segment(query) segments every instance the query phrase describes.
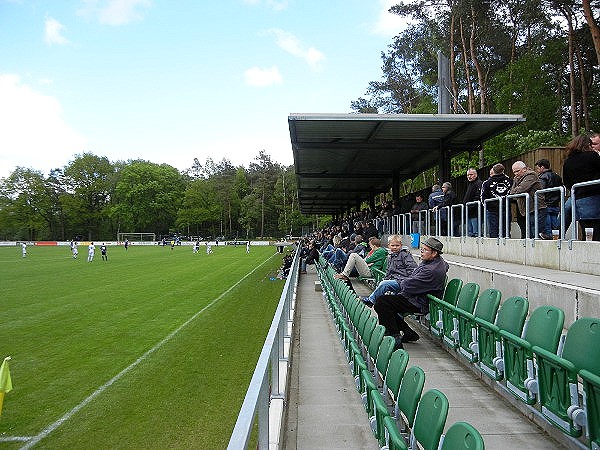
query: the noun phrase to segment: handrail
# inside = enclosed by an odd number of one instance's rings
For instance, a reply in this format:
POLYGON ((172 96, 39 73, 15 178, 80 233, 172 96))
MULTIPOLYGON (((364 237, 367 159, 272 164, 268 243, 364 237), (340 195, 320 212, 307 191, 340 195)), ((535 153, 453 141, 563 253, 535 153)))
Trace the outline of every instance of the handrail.
MULTIPOLYGON (((530 215, 529 211, 530 199, 529 193, 525 192, 524 193, 512 194, 506 196, 506 209, 505 213, 506 227, 506 238, 510 238, 510 220, 511 222, 509 203, 510 199, 521 197, 525 197, 525 240, 523 244, 526 245, 526 240, 531 238, 530 233, 530 215)), ((537 237, 537 217, 538 213, 535 209, 534 215, 534 219, 536 223, 535 231, 537 237)))
POLYGON ((279 362, 290 360, 284 355, 285 339, 291 339, 290 324, 292 320, 292 305, 295 299, 298 280, 300 255, 300 246, 298 246, 276 310, 243 402, 227 448, 230 450, 247 449, 255 418, 258 409, 258 440, 257 449, 269 449, 269 406, 273 398, 285 398, 289 381, 287 375, 285 378, 286 382, 282 392, 280 392, 280 380, 282 376, 279 369, 279 362))
MULTIPOLYGON (((576 201, 575 190, 578 188, 593 185, 600 184, 600 179, 596 179, 598 180, 593 180, 584 182, 576 183, 571 187, 571 234, 571 238, 569 241, 569 249, 572 249, 572 242, 577 239, 576 218, 576 201)), ((561 210, 561 215, 564 215, 564 209, 561 210)))
MULTIPOLYGON (((475 237, 482 237, 481 220, 482 219, 481 212, 481 202, 477 200, 475 201, 467 202, 465 205, 465 222, 467 223, 469 219, 468 218, 469 206, 472 206, 477 205, 478 227, 477 232, 477 236, 475 237)), ((465 230, 462 233, 466 238, 468 234, 466 230, 465 230)), ((467 226, 467 231, 468 229, 468 224, 467 226)))

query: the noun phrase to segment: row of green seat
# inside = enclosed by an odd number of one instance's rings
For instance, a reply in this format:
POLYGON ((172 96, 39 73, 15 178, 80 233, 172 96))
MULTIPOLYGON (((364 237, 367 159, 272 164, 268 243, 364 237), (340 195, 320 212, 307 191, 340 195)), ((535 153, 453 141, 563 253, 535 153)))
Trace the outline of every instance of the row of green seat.
POLYGON ((414 366, 406 370, 409 359, 408 353, 402 349, 394 351, 394 338, 385 335, 385 328, 377 323, 377 319, 346 284, 334 278, 335 273, 323 259, 316 264, 324 294, 327 301, 341 341, 344 346, 350 370, 355 379, 357 389, 361 396, 375 436, 381 448, 398 449, 415 449, 436 450, 484 449, 482 436, 473 426, 465 422, 456 422, 443 434, 449 406, 446 396, 438 390, 432 389, 422 395, 426 375, 420 367, 414 366))
POLYGON ((459 279, 453 279, 448 282, 442 299, 429 295, 430 304, 429 327, 431 334, 440 338, 445 345, 456 350, 457 354, 474 364, 486 375, 501 384, 518 399, 540 412, 547 421, 572 437, 579 438, 585 428, 585 435, 582 439, 591 449, 600 450, 600 318, 579 318, 563 333, 565 314, 560 308, 548 305, 538 307, 529 314, 529 301, 522 297, 511 297, 501 302, 501 292, 495 289, 487 289, 479 294, 480 287, 475 283, 464 283, 459 279))

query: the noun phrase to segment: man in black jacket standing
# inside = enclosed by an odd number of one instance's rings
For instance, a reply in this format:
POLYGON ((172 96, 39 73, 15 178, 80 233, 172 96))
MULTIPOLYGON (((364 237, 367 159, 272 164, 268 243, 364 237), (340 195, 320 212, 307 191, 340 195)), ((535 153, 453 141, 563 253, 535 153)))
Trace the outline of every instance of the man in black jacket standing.
POLYGON ((465 207, 467 222, 467 236, 472 237, 478 237, 480 229, 479 214, 480 205, 473 204, 468 206, 465 205, 471 202, 480 201, 482 180, 478 178, 477 171, 473 168, 468 168, 466 175, 468 181, 466 190, 463 199, 463 203, 465 207))
MULTIPOLYGON (((549 236, 552 234, 552 230, 559 230, 560 226, 558 217, 560 205, 560 193, 558 190, 544 193, 547 207, 546 209, 547 213, 545 229, 541 232, 549 236)), ((549 160, 545 159, 540 159, 535 164, 535 168, 541 183, 543 189, 562 186, 563 184, 562 178, 558 174, 551 170, 549 160)))

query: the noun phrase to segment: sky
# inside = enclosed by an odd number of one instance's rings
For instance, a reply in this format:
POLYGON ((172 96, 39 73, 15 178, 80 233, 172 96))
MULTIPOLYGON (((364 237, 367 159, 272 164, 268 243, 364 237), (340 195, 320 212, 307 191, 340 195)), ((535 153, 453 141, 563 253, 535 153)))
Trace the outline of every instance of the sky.
POLYGON ((350 102, 364 95, 369 82, 382 79, 381 54, 403 27, 402 19, 387 12, 394 0, 0 0, 0 177, 8 176, 17 166, 38 170, 47 175, 50 169, 63 167, 85 152, 107 157, 111 161, 137 159, 169 164, 183 171, 192 166, 195 157, 203 164, 208 157, 217 162, 225 158, 235 165, 248 166, 263 149, 274 162, 289 166, 293 161, 287 118, 292 113, 351 113, 350 102))

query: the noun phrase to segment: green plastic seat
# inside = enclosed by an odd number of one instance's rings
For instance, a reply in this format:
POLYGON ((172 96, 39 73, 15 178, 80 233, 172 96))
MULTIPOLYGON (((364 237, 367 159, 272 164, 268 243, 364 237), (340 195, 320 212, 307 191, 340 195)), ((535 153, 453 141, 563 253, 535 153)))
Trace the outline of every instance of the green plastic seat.
POLYGON ((355 350, 352 354, 354 358, 349 363, 352 375, 355 376, 359 374, 364 368, 368 370, 370 366, 368 359, 376 357, 377 353, 385 334, 385 328, 381 325, 377 325, 373 331, 370 338, 367 350, 366 358, 363 358, 359 350, 358 355, 355 350))
POLYGON ((500 330, 503 351, 500 363, 503 370, 507 389, 516 397, 526 403, 532 405, 536 402, 536 393, 529 390, 526 386, 536 378, 535 368, 533 357, 532 346, 538 346, 552 353, 556 353, 563 328, 565 315, 561 309, 553 306, 544 305, 537 308, 532 312, 526 326, 522 338, 504 330, 500 330))
POLYGON ((384 418, 384 426, 385 432, 387 436, 387 450, 408 450, 406 442, 404 438, 399 431, 395 421, 394 421, 392 417, 388 416, 384 418))
POLYGON ((458 342, 458 353, 473 363, 477 361, 477 354, 474 350, 477 339, 476 336, 475 317, 490 323, 494 322, 500 302, 501 294, 499 290, 492 288, 488 288, 482 292, 477 301, 474 310, 472 314, 466 311, 457 310, 458 326, 457 334, 456 338, 458 342))
POLYGON ((475 323, 477 331, 477 339, 478 367, 484 374, 497 381, 501 380, 503 376, 503 372, 496 365, 497 358, 501 358, 502 352, 500 337, 500 329, 517 336, 521 336, 526 317, 527 317, 529 304, 528 300, 522 297, 514 296, 505 300, 499 308, 495 323, 493 324, 479 318, 475 318, 475 323))
POLYGON ((485 447, 483 438, 477 429, 467 422, 456 422, 449 428, 444 436, 441 444, 438 450, 484 450, 485 447))
POLYGON ((418 405, 423 389, 425 381, 425 375, 424 370, 417 366, 413 366, 407 370, 402 380, 395 404, 394 411, 394 417, 401 431, 412 428, 415 418, 418 405))
POLYGON ((446 304, 455 305, 458 299, 459 294, 463 284, 461 279, 456 278, 448 281, 441 300, 429 293, 427 297, 429 300, 429 325, 430 331, 433 335, 441 337, 443 332, 438 323, 442 323, 443 317, 443 308, 442 306, 446 304))
POLYGON ((440 391, 436 389, 431 389, 424 394, 419 402, 413 427, 410 434, 409 443, 409 447, 414 449, 419 448, 426 450, 437 450, 444 429, 449 407, 449 403, 447 397, 440 391))
MULTIPOLYGON (((585 424, 579 411, 581 408, 578 389, 578 372, 586 371, 593 375, 600 376, 600 319, 594 318, 580 318, 571 325, 567 332, 561 356, 559 356, 538 346, 531 347, 537 363, 537 377, 539 402, 542 414, 552 424, 571 436, 576 437, 581 436, 581 427, 585 424)), ((597 410, 594 415, 598 414, 597 410)))
POLYGON ((377 379, 373 377, 365 377, 365 386, 364 391, 361 395, 362 400, 369 417, 373 415, 373 402, 372 397, 373 391, 381 391, 383 399, 387 400, 390 395, 394 402, 397 397, 401 382, 406 370, 409 359, 409 355, 404 349, 398 349, 392 353, 385 373, 383 376, 381 390, 377 379))
POLYGON ((578 420, 581 413, 585 414, 581 418, 585 424, 589 447, 593 449, 600 448, 600 375, 591 373, 590 371, 583 369, 578 373, 582 380, 584 396, 584 402, 583 409, 572 410, 571 414, 576 423, 582 423, 578 420))
POLYGON ((425 375, 423 371, 420 367, 414 366, 407 370, 402 381, 396 404, 395 413, 395 417, 391 416, 387 404, 379 391, 375 391, 371 392, 373 404, 373 414, 370 418, 371 428, 381 447, 385 444, 385 428, 384 423, 386 417, 391 417, 396 421, 396 426, 401 428, 411 430, 415 422, 418 407, 425 380, 425 375), (397 415, 400 412, 402 416, 397 415))
POLYGON ((456 305, 442 305, 442 322, 443 342, 452 348, 456 348, 458 345, 458 340, 454 338, 455 330, 458 331, 458 310, 464 311, 472 313, 474 309, 476 301, 481 287, 476 283, 471 282, 464 285, 461 289, 457 300, 456 305))
POLYGON ((390 336, 385 336, 382 340, 376 355, 372 371, 368 369, 362 369, 355 377, 355 381, 357 389, 361 394, 365 393, 366 387, 366 380, 370 380, 376 383, 385 375, 389 361, 395 345, 395 339, 390 336))

